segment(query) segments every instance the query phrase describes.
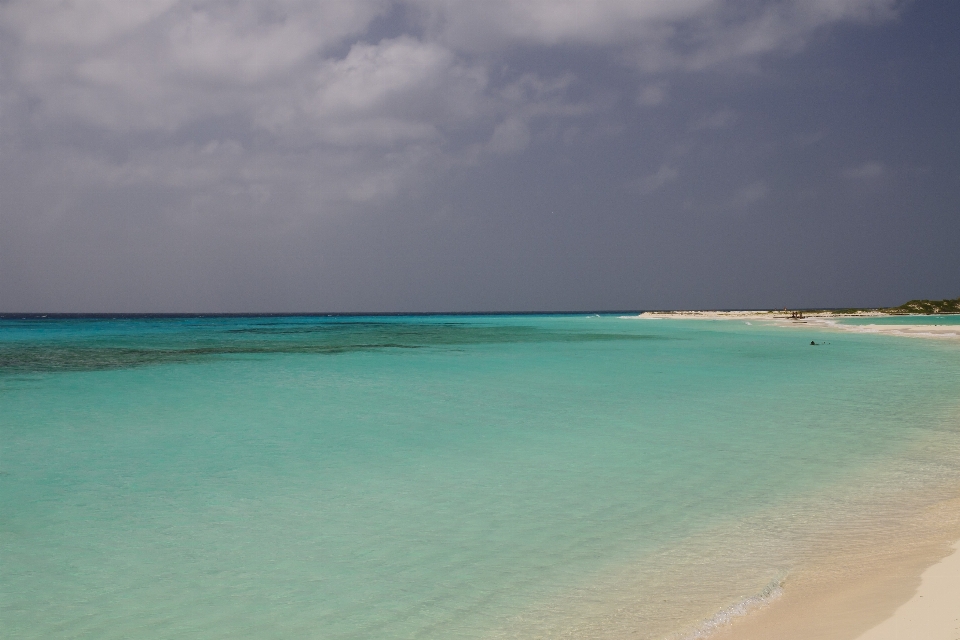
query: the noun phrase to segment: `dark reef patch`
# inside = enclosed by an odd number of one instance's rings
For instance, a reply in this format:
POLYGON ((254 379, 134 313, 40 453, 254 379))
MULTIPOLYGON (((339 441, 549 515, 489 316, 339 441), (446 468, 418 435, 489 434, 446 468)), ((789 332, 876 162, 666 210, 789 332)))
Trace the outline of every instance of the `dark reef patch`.
POLYGON ((47 331, 13 340, 0 340, 0 373, 15 374, 64 371, 92 371, 163 364, 186 363, 209 358, 266 354, 299 354, 332 355, 371 350, 448 349, 480 344, 657 340, 662 336, 593 332, 589 333, 543 329, 529 326, 503 326, 465 323, 373 322, 365 321, 343 322, 248 322, 221 324, 216 321, 172 327, 167 323, 147 323, 141 327, 134 326, 127 320, 114 331, 109 323, 102 323, 98 331, 47 331))

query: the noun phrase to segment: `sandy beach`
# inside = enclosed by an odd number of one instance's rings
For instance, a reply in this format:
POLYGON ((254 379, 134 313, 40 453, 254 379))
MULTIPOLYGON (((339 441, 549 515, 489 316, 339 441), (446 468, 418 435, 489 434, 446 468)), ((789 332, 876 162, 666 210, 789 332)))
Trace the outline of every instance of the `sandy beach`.
POLYGON ((782 599, 733 623, 714 637, 724 640, 955 640, 959 637, 957 620, 960 600, 960 553, 955 553, 927 568, 926 564, 942 555, 945 545, 940 544, 894 558, 886 568, 849 579, 840 578, 834 583, 806 582, 802 576, 786 589, 782 599))
POLYGON ((738 618, 709 637, 713 640, 957 640, 960 636, 960 542, 949 542, 948 538, 958 536, 960 500, 955 499, 942 504, 922 523, 913 523, 915 538, 911 536, 880 548, 873 544, 858 550, 838 550, 837 554, 789 576, 784 583, 782 596, 765 607, 738 618))
POLYGON ((799 329, 808 328, 856 333, 879 334, 908 337, 943 339, 960 339, 960 325, 912 324, 887 323, 847 324, 840 322, 841 319, 858 318, 891 318, 889 314, 877 313, 839 314, 827 313, 813 313, 798 319, 780 311, 676 311, 674 312, 646 312, 634 317, 647 320, 688 318, 693 319, 741 321, 748 323, 762 323, 799 329))
POLYGON ((857 640, 955 640, 960 637, 960 543, 953 545, 953 553, 923 573, 920 585, 913 597, 896 611, 893 616, 860 636, 857 640))
POLYGON ((909 554, 893 562, 883 572, 873 573, 870 577, 814 588, 810 585, 797 586, 784 596, 784 600, 735 622, 714 637, 725 640, 788 640, 813 639, 836 640, 955 640, 960 637, 960 544, 954 544, 950 555, 924 570, 923 566, 943 547, 931 547, 924 553, 909 554), (915 574, 921 570, 922 574, 918 579, 915 574))
MULTIPOLYGON (((910 544, 886 545, 883 549, 839 555, 834 566, 810 567, 785 581, 782 597, 767 606, 737 619, 711 636, 716 640, 956 640, 960 637, 960 532, 957 526, 960 512, 960 499, 942 504, 926 523, 919 526, 910 544)), ((903 337, 949 340, 960 340, 960 325, 889 323, 848 324, 840 322, 841 318, 889 318, 889 314, 875 313, 846 314, 814 313, 799 319, 782 312, 752 311, 682 311, 640 314, 641 319, 681 318, 736 321, 779 326, 792 329, 814 328, 818 330, 889 335, 903 337)))

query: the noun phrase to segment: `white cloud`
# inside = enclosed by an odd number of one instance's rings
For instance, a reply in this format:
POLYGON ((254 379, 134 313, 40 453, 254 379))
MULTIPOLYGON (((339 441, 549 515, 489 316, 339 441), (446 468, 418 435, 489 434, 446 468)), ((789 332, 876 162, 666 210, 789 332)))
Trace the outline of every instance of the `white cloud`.
POLYGON ((321 48, 323 41, 322 34, 300 20, 280 19, 262 23, 251 6, 246 5, 225 19, 210 11, 192 11, 171 27, 166 35, 170 68, 186 75, 195 75, 202 79, 251 83, 263 80, 290 69, 321 48))
POLYGON ((452 53, 441 46, 405 37, 375 45, 355 44, 344 59, 325 64, 318 75, 318 107, 320 115, 365 112, 385 107, 402 108, 412 102, 419 102, 419 97, 433 93, 443 80, 442 76, 455 65, 452 53))
POLYGON ((48 47, 59 49, 73 46, 82 47, 98 46, 129 33, 156 19, 175 6, 179 0, 141 0, 134 2, 123 0, 90 0, 71 2, 59 0, 22 0, 6 3, 2 10, 2 24, 29 46, 48 47))

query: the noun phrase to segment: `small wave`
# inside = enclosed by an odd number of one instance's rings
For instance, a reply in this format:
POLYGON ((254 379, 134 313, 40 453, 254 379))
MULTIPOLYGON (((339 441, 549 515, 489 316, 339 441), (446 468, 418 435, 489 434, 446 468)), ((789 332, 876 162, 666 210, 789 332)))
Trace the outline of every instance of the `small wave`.
POLYGON ((703 638, 707 638, 720 629, 730 624, 738 618, 742 617, 755 610, 768 605, 779 598, 782 594, 783 577, 778 577, 772 581, 759 593, 745 598, 734 604, 723 609, 710 618, 701 623, 697 628, 685 635, 678 636, 679 640, 695 640, 703 638))

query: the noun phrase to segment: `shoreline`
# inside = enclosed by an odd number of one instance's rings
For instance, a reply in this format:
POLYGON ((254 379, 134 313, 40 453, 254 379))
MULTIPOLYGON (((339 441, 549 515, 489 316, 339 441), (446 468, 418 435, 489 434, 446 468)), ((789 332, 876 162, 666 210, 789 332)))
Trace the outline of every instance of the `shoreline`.
MULTIPOLYGON (((645 576, 643 562, 628 562, 556 599, 541 603, 522 616, 535 624, 507 625, 488 637, 499 640, 544 637, 609 639, 646 638, 653 640, 957 640, 958 635, 862 635, 893 617, 899 620, 905 603, 930 598, 917 590, 928 571, 952 557, 956 567, 949 594, 960 594, 960 500, 960 478, 955 474, 925 479, 901 467, 896 474, 903 477, 892 485, 876 485, 874 471, 853 474, 840 490, 800 496, 795 500, 696 533, 666 555, 676 563, 666 572, 645 576), (648 628, 645 608, 654 593, 663 593, 663 606, 674 608, 674 628, 648 628), (703 607, 705 590, 697 582, 702 567, 710 567, 721 580, 711 583, 730 598, 715 608, 703 607), (722 555, 700 552, 710 545, 722 555), (560 613, 547 627, 539 623, 560 613), (786 554, 770 551, 773 547, 787 550, 786 554)), ((944 620, 953 610, 941 606, 935 610, 936 620, 944 620)), ((953 460, 960 451, 960 443, 940 453, 953 460)), ((913 453, 921 456, 932 442, 919 446, 913 453)), ((940 582, 932 588, 943 591, 940 582)))
MULTIPOLYGON (((866 568, 858 567, 855 555, 834 558, 835 568, 829 559, 789 577, 783 582, 776 598, 735 615, 721 625, 708 625, 688 637, 714 640, 956 640, 960 635, 960 497, 938 504, 939 522, 918 525, 923 531, 910 545, 882 543, 869 554, 875 562, 866 568)), ((623 318, 650 319, 690 319, 737 321, 795 329, 812 328, 820 330, 945 340, 960 340, 960 325, 910 324, 845 324, 837 321, 846 318, 890 318, 891 314, 875 312, 839 315, 827 312, 815 312, 798 319, 777 311, 673 311, 669 312, 648 312, 623 318)))
POLYGON ((853 576, 835 576, 833 580, 818 579, 802 573, 785 582, 782 596, 765 607, 749 612, 708 636, 712 640, 912 640, 955 640, 955 627, 946 627, 957 616, 956 601, 944 601, 947 597, 960 595, 960 552, 955 551, 959 542, 929 541, 908 550, 892 550, 883 556, 885 565, 853 576), (923 607, 925 625, 916 625, 916 610, 923 607), (936 582, 925 580, 930 573, 939 577, 936 582), (910 630, 913 635, 904 635, 903 630, 910 630), (927 606, 925 596, 931 601, 927 606))
POLYGON ((860 636, 855 640, 906 640, 913 638, 928 640, 953 640, 960 635, 960 546, 960 540, 953 545, 951 554, 925 570, 920 578, 920 584, 912 598, 897 609, 892 616, 860 636))
POLYGON ((855 314, 837 314, 826 312, 814 312, 801 318, 793 318, 780 311, 668 311, 666 312, 645 312, 635 316, 620 316, 626 319, 654 320, 659 319, 689 319, 755 322, 776 326, 794 328, 813 328, 853 333, 879 334, 896 336, 954 340, 960 339, 960 324, 937 325, 933 324, 845 324, 838 321, 847 318, 859 318, 928 317, 921 315, 905 315, 901 316, 878 312, 863 312, 855 314))
POLYGON ((957 517, 960 512, 960 499, 951 499, 940 507, 950 513, 945 519, 953 520, 950 534, 941 531, 929 537, 924 536, 908 545, 887 545, 870 553, 841 553, 834 559, 836 566, 831 566, 830 559, 800 571, 785 580, 779 597, 762 607, 748 611, 709 633, 690 636, 712 640, 956 640, 960 634, 960 533, 957 529, 957 517), (867 554, 873 562, 864 568, 854 566, 867 554))

